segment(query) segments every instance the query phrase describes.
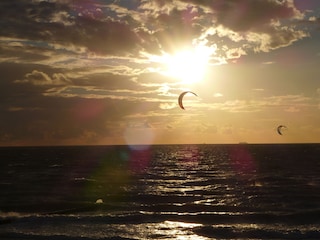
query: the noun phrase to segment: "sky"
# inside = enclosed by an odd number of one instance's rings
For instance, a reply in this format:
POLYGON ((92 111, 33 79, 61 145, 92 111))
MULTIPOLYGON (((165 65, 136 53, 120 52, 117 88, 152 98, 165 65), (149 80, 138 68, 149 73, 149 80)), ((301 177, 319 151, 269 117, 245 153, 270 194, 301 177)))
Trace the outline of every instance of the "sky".
POLYGON ((0 146, 77 145, 106 145, 121 144, 130 146, 160 144, 218 144, 246 142, 251 143, 320 143, 320 137, 320 1, 315 0, 101 0, 0 0, 0 146), (192 91, 198 95, 186 94, 183 99, 184 110, 179 107, 178 98, 183 91, 192 91), (281 136, 276 132, 279 125, 286 125, 281 136))

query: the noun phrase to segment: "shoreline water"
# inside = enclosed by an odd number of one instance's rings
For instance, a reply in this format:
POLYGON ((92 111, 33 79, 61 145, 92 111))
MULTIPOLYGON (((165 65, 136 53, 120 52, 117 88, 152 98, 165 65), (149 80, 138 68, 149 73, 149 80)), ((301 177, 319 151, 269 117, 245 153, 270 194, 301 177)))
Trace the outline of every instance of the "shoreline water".
POLYGON ((169 239, 242 239, 246 238, 259 239, 320 239, 320 175, 320 162, 318 158, 320 151, 320 144, 251 144, 193 145, 159 145, 133 149, 128 146, 88 146, 0 148, 0 190, 4 193, 0 197, 0 239, 169 239))

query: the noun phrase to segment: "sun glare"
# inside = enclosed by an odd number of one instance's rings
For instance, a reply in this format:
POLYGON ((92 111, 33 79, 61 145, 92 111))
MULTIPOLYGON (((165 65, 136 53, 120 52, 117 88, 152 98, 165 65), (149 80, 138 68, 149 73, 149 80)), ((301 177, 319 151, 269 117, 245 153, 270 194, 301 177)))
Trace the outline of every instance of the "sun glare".
POLYGON ((164 68, 161 72, 162 74, 178 79, 185 84, 190 84, 195 83, 200 81, 204 78, 206 73, 206 69, 210 59, 210 55, 214 52, 211 48, 203 46, 199 46, 193 49, 186 49, 178 51, 172 55, 168 54, 164 54, 161 58, 161 62, 164 64, 164 68))

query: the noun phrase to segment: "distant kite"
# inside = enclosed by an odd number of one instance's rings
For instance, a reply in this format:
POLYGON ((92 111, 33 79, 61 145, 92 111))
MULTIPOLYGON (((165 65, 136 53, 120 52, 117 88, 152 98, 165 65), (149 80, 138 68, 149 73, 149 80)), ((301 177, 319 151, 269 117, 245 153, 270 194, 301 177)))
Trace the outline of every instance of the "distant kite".
POLYGON ((282 131, 283 129, 287 129, 287 127, 283 125, 279 125, 277 128, 277 131, 279 135, 282 135, 282 131))
POLYGON ((193 92, 189 91, 184 91, 186 92, 183 92, 179 95, 178 102, 181 109, 185 110, 185 109, 182 102, 184 95, 188 93, 191 93, 196 96, 198 95, 193 92))

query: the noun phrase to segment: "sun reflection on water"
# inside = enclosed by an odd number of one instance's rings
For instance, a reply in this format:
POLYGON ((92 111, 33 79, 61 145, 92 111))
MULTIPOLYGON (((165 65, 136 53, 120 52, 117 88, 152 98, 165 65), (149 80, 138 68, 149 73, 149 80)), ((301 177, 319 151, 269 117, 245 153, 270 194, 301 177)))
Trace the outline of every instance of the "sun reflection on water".
POLYGON ((182 240, 193 239, 206 240, 210 238, 208 238, 197 235, 192 231, 193 228, 202 226, 202 224, 190 223, 174 221, 165 221, 155 226, 154 233, 159 236, 169 236, 171 237, 167 239, 177 239, 182 240))

